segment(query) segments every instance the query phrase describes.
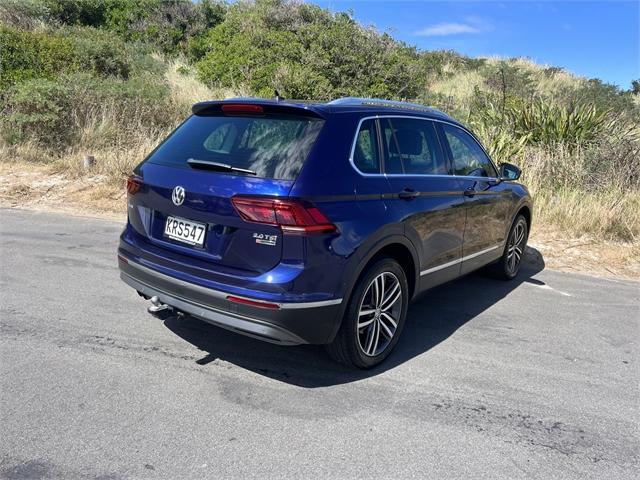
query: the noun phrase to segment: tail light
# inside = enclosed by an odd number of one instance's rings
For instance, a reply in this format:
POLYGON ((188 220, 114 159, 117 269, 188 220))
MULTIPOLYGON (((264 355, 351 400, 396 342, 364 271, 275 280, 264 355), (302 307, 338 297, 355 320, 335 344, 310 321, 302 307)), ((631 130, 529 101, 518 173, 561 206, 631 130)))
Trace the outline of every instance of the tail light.
POLYGON ((139 177, 133 176, 129 176, 126 181, 126 189, 128 194, 130 195, 134 195, 139 192, 142 186, 142 181, 139 177))
POLYGON ((231 199, 234 206, 243 219, 250 222, 279 226, 284 233, 294 234, 327 233, 337 231, 336 227, 322 212, 312 205, 297 200, 269 199, 240 196, 236 196, 231 199))

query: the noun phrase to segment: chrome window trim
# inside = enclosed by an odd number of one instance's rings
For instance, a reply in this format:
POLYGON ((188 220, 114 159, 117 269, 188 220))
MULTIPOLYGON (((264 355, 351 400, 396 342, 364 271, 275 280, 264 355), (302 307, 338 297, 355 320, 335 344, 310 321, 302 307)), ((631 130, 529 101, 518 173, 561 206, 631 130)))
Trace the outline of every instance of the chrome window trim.
MULTIPOLYGON (((486 156, 490 163, 493 167, 495 172, 499 175, 499 170, 494 162, 479 140, 475 136, 472 132, 458 125, 453 124, 449 122, 442 122, 459 129, 470 136, 475 143, 479 146, 481 150, 486 156)), ((500 177, 479 177, 482 178, 486 178, 497 179, 500 177)), ((446 137, 446 131, 445 134, 446 137)), ((447 141, 448 144, 448 138, 447 141)), ((463 177, 465 176, 460 176, 463 177)))
MULTIPOLYGON (((365 121, 380 118, 377 116, 370 116, 361 118, 358 123, 356 128, 354 137, 352 141, 352 145, 350 151, 349 161, 354 170, 360 175, 365 177, 370 176, 379 177, 385 175, 382 173, 366 173, 359 170, 355 164, 354 159, 356 145, 358 138, 359 133, 362 125, 365 121)), ((378 165, 380 170, 382 169, 381 152, 378 151, 378 165)), ((376 133, 378 129, 376 125, 376 133)), ((378 150, 380 150, 380 146, 378 146, 378 150)), ((377 144, 377 137, 375 141, 377 144)))
POLYGON ((354 154, 359 131, 363 122, 367 120, 389 118, 398 118, 437 122, 453 126, 465 132, 476 142, 487 157, 497 173, 499 171, 495 164, 475 135, 465 128, 452 122, 440 119, 407 115, 402 115, 384 114, 382 115, 368 116, 360 118, 355 131, 350 152, 349 162, 354 170, 362 177, 421 177, 444 178, 477 179, 481 179, 487 181, 498 180, 498 177, 469 176, 459 175, 423 174, 387 174, 386 172, 380 173, 365 173, 359 170, 354 162, 354 154))
POLYGON ((420 272, 420 277, 443 269, 452 266, 462 263, 465 261, 475 258, 486 253, 488 253, 503 246, 503 244, 499 244, 488 248, 474 253, 460 258, 428 269, 424 270, 420 272))

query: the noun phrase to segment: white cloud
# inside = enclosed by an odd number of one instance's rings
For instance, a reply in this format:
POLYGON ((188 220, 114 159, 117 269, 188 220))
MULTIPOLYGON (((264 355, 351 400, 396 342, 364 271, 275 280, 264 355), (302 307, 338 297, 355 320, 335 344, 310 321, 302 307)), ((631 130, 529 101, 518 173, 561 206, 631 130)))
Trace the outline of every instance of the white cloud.
POLYGON ((464 22, 444 22, 428 26, 423 29, 414 32, 414 35, 431 37, 436 36, 446 36, 462 34, 476 34, 491 30, 490 26, 481 19, 476 17, 466 17, 464 22))

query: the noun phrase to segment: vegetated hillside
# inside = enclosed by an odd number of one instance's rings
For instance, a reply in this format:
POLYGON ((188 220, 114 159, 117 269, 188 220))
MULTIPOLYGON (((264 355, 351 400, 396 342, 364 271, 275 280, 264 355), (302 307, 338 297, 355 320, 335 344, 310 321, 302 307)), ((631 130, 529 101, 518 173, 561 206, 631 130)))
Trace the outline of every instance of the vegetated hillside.
POLYGON ((1 125, 0 154, 3 159, 51 163, 77 175, 82 154, 96 155, 99 169, 117 183, 154 145, 188 114, 190 105, 198 100, 239 95, 271 96, 276 89, 286 98, 326 100, 342 96, 362 96, 414 101, 438 107, 473 127, 497 161, 511 161, 524 167, 524 179, 536 197, 536 221, 575 235, 590 234, 598 237, 638 242, 640 231, 640 82, 636 82, 628 92, 598 80, 577 77, 560 68, 541 66, 525 59, 468 58, 452 51, 422 51, 358 23, 347 13, 332 13, 317 6, 284 0, 241 1, 230 5, 211 0, 194 3, 184 0, 0 0, 0 92, 1 125))

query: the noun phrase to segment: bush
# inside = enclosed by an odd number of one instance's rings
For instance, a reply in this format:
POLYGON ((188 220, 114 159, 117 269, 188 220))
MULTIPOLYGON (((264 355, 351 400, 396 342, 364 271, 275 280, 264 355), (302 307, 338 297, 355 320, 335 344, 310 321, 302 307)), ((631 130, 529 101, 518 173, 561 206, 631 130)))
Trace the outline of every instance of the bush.
POLYGON ((32 79, 15 85, 6 93, 2 115, 2 136, 7 143, 31 141, 51 150, 61 150, 77 142, 89 132, 93 143, 105 144, 168 128, 174 124, 178 115, 168 100, 168 88, 163 84, 153 83, 137 78, 126 80, 112 78, 98 79, 86 74, 70 74, 54 79, 32 79))
POLYGON ((49 27, 72 26, 94 27, 116 34, 125 41, 140 41, 152 45, 164 53, 174 55, 180 52, 186 52, 189 40, 202 35, 208 29, 220 23, 224 18, 227 6, 220 0, 204 0, 196 2, 189 0, 0 0, 0 24, 30 30, 40 26, 48 25, 49 27))
POLYGON ((111 76, 127 79, 134 70, 140 71, 148 69, 149 65, 136 65, 145 62, 149 62, 150 57, 140 53, 137 49, 107 32, 88 27, 67 28, 56 31, 33 32, 20 30, 2 26, 0 30, 1 69, 0 87, 7 87, 21 81, 36 78, 53 78, 63 73, 90 72, 97 76, 111 76))
POLYGON ((104 24, 109 6, 111 2, 107 0, 42 0, 48 10, 50 20, 65 25, 80 25, 98 27, 104 24))
POLYGON ((61 35, 45 33, 34 33, 6 27, 0 27, 0 50, 2 54, 0 58, 0 88, 5 88, 18 82, 39 77, 51 78, 60 72, 76 70, 80 67, 73 40, 61 35))
POLYGON ((108 0, 105 14, 104 27, 115 32, 122 38, 128 41, 140 41, 151 44, 165 54, 173 55, 186 51, 189 39, 203 34, 205 30, 214 26, 221 22, 224 17, 226 7, 223 2, 208 0, 197 2, 186 0, 108 0))
POLYGON ((271 96, 275 88, 281 88, 283 96, 322 99, 340 96, 380 96, 399 99, 414 98, 423 85, 415 73, 419 71, 418 56, 416 50, 395 41, 387 35, 382 35, 371 29, 359 26, 349 15, 341 13, 334 15, 314 5, 292 3, 281 0, 259 0, 255 3, 235 3, 228 11, 224 22, 209 31, 205 39, 191 44, 191 57, 198 60, 196 65, 201 79, 209 85, 248 90, 257 94, 271 96))
POLYGON ((127 79, 132 72, 135 55, 132 47, 120 39, 107 32, 93 28, 76 28, 65 28, 60 32, 66 37, 73 39, 75 52, 78 64, 85 66, 80 71, 91 72, 97 76, 112 76, 127 79))
POLYGON ((32 140, 41 145, 57 148, 67 144, 70 140, 70 131, 67 127, 70 119, 70 87, 54 80, 44 79, 30 79, 18 84, 7 92, 4 109, 2 113, 2 135, 5 141, 13 144, 32 140))
POLYGON ((617 86, 605 83, 598 79, 590 79, 580 85, 573 93, 572 98, 574 102, 594 104, 599 110, 613 110, 621 113, 625 113, 633 117, 637 120, 640 119, 640 108, 634 104, 632 97, 628 95, 624 95, 621 89, 617 86))
POLYGON ((41 0, 0 0, 0 25, 10 26, 19 28, 32 29, 44 24, 50 19, 50 12, 46 4, 41 0))

